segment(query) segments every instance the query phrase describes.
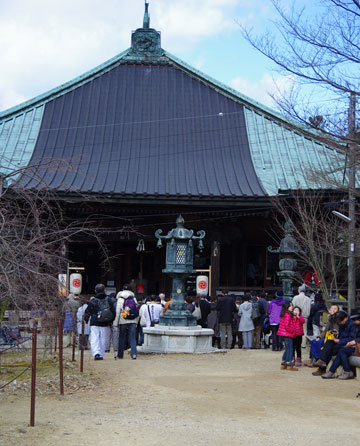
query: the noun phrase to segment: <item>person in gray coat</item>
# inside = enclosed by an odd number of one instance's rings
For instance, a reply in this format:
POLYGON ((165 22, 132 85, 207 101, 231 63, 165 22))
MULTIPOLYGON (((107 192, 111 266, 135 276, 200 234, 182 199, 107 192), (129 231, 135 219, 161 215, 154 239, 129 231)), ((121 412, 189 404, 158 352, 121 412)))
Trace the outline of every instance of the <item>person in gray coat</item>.
POLYGON ((246 294, 243 299, 243 303, 240 306, 238 312, 240 319, 239 327, 238 331, 242 332, 244 349, 252 349, 252 338, 253 334, 254 326, 252 318, 252 305, 249 301, 250 299, 250 295, 246 294))

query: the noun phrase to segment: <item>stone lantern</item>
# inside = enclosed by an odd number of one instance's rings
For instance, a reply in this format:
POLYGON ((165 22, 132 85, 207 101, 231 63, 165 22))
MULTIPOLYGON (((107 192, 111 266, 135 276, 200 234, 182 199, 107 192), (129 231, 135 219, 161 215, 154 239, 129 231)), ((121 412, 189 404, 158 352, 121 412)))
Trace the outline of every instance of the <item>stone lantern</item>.
POLYGON ((185 278, 190 274, 194 274, 193 263, 194 242, 198 243, 199 249, 203 248, 202 240, 205 236, 205 231, 199 231, 194 236, 194 231, 184 228, 184 220, 180 214, 176 221, 176 227, 163 236, 160 229, 155 232, 155 236, 158 240, 157 247, 162 248, 162 241, 166 240, 166 267, 162 271, 172 277, 172 301, 166 313, 160 317, 160 322, 153 327, 144 327, 144 343, 141 348, 142 352, 157 353, 211 353, 217 350, 212 347, 212 337, 214 333, 213 329, 203 328, 197 324, 197 320, 187 309, 184 301, 185 289, 185 278))
POLYGON ((172 303, 166 313, 160 317, 160 321, 159 325, 178 326, 197 326, 196 318, 187 310, 184 300, 185 294, 185 278, 189 275, 195 273, 193 266, 194 241, 198 241, 198 245, 199 249, 203 249, 203 244, 202 240, 205 236, 205 230, 198 231, 196 237, 193 230, 186 229, 184 226, 184 220, 180 214, 176 221, 176 228, 169 231, 167 235, 161 236, 163 230, 159 229, 155 232, 155 236, 158 240, 157 247, 162 248, 162 240, 166 240, 166 268, 161 270, 172 278, 172 303))
POLYGON ((280 255, 279 268, 281 269, 278 273, 282 286, 284 298, 290 301, 293 297, 293 283, 296 273, 297 262, 295 257, 299 252, 300 250, 293 236, 294 227, 292 221, 287 221, 284 226, 285 232, 285 237, 281 240, 279 248, 275 249, 268 247, 268 251, 272 253, 276 253, 280 255))

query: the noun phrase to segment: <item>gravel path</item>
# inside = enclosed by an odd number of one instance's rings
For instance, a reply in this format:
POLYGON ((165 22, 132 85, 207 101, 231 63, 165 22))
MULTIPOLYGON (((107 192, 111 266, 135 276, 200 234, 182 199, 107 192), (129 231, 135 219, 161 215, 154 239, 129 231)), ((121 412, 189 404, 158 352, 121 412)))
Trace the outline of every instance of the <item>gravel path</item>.
POLYGON ((302 368, 297 372, 279 371, 281 353, 264 350, 250 351, 231 350, 225 354, 195 355, 140 355, 136 361, 127 356, 122 360, 114 361, 112 353, 107 355, 104 361, 93 361, 87 351, 85 368, 99 378, 100 384, 97 389, 63 396, 51 395, 37 397, 36 414, 36 427, 28 428, 29 414, 29 397, 14 397, 1 402, 0 445, 49 445, 98 446, 117 445, 216 445, 279 446, 321 444, 348 446, 358 444, 360 436, 360 398, 354 398, 360 390, 359 380, 325 380, 311 375, 311 369, 302 368))

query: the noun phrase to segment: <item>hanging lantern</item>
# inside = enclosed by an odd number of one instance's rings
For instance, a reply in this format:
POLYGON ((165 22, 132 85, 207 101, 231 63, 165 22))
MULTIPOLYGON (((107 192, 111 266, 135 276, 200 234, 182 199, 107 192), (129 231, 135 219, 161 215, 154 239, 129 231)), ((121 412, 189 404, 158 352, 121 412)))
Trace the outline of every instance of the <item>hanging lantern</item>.
POLYGON ((82 288, 82 275, 78 273, 74 273, 70 275, 70 293, 73 294, 77 295, 81 294, 82 288))
POLYGON ((204 275, 200 275, 196 277, 196 293, 199 294, 208 294, 209 288, 209 281, 208 276, 204 275))

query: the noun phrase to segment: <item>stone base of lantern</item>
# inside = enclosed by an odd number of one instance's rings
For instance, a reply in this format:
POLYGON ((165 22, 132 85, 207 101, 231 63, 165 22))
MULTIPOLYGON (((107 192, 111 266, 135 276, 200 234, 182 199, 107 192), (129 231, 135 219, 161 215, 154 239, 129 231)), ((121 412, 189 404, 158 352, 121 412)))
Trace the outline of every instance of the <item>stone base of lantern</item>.
POLYGON ((214 333, 212 329, 204 329, 200 326, 167 326, 157 325, 154 327, 144 328, 144 344, 139 349, 140 352, 147 353, 212 353, 220 351, 212 346, 212 337, 214 333))

